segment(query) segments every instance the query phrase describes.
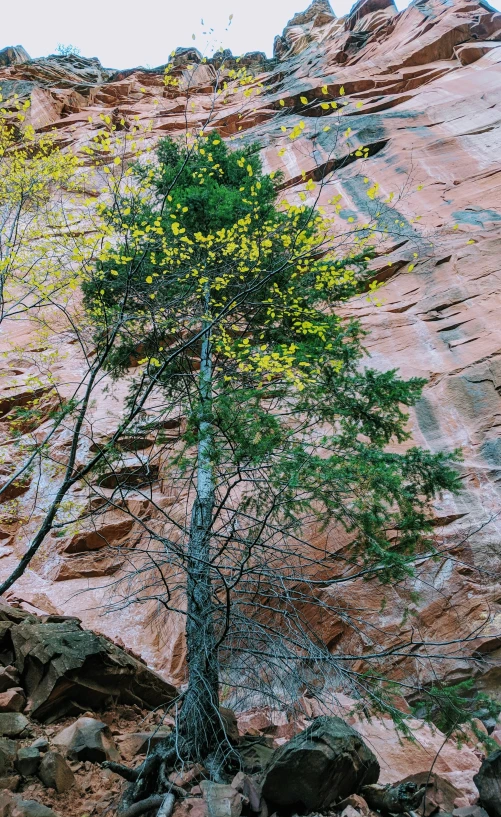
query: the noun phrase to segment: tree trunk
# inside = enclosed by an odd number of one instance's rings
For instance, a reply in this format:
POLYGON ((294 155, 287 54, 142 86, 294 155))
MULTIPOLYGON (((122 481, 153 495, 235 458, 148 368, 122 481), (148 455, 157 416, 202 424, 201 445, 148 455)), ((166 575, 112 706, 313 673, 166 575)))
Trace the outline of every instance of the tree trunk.
POLYGON ((200 416, 198 442, 197 491, 192 510, 190 534, 188 548, 187 605, 186 640, 187 645, 188 687, 183 702, 179 723, 180 733, 187 742, 194 759, 205 760, 216 752, 223 733, 219 711, 219 668, 215 637, 210 558, 211 529, 215 499, 214 479, 211 458, 212 437, 211 410, 212 386, 212 347, 209 330, 202 341, 201 364, 199 375, 200 399, 200 416))

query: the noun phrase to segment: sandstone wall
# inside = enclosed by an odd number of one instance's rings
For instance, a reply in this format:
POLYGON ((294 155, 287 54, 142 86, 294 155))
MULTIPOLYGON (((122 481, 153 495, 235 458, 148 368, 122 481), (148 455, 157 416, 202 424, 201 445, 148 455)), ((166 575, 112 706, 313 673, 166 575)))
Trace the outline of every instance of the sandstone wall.
MULTIPOLYGON (((347 307, 369 330, 366 346, 372 365, 385 369, 398 367, 405 376, 425 376, 429 382, 412 418, 414 440, 434 450, 463 449, 463 495, 437 503, 437 535, 448 551, 443 561, 420 565, 417 586, 421 597, 413 603, 409 587, 370 588, 358 582, 344 586, 342 598, 359 608, 363 633, 328 622, 333 649, 366 651, 381 643, 397 646, 413 633, 434 640, 448 657, 435 662, 435 672, 453 679, 472 674, 461 656, 476 653, 475 669, 485 687, 499 695, 501 651, 501 516, 501 329, 499 323, 501 295, 501 15, 481 0, 418 0, 399 14, 390 0, 360 0, 347 18, 337 19, 325 0, 315 0, 306 12, 295 17, 276 40, 274 61, 255 53, 243 59, 263 86, 242 108, 243 96, 227 104, 216 102, 214 125, 226 136, 261 141, 265 170, 284 169, 287 195, 293 199, 305 179, 330 171, 323 195, 342 194, 341 221, 370 213, 373 203, 366 193, 368 184, 378 183, 382 197, 395 193, 388 242, 389 252, 374 272, 386 286, 378 292, 381 306, 362 296, 347 307), (335 97, 343 87, 350 105, 342 115, 352 132, 349 145, 322 128, 340 114, 321 108, 323 85, 335 97), (280 130, 303 121, 305 138, 293 142, 280 130), (358 144, 369 149, 366 160, 353 155, 358 144), (466 648, 449 644, 464 636, 472 638, 466 648), (410 605, 411 616, 402 624, 404 609, 410 605)), ((99 114, 153 123, 150 140, 184 129, 184 99, 163 86, 163 69, 112 72, 95 61, 73 56, 32 60, 18 47, 0 53, 0 83, 5 93, 31 97, 30 121, 39 130, 55 129, 64 144, 83 147, 99 128, 99 114)), ((12 590, 11 597, 40 609, 77 614, 88 624, 126 643, 174 682, 182 680, 182 624, 176 616, 150 623, 151 608, 107 613, 108 580, 119 567, 114 556, 99 554, 99 540, 79 542, 48 541, 43 556, 12 590)), ((13 524, 1 532, 0 575, 6 576, 26 546, 30 526, 13 524)), ((189 109, 189 126, 201 125, 213 98, 208 76, 199 68, 195 109, 189 109)), ((0 384, 0 400, 19 398, 29 371, 11 358, 9 377, 0 384)), ((104 536, 114 544, 136 535, 119 515, 104 521, 104 536)), ((30 328, 19 321, 0 337, 3 347, 14 339, 29 348, 30 328)), ((58 369, 60 381, 70 380, 78 363, 70 346, 58 369)), ((174 61, 182 77, 187 63, 200 59, 192 49, 179 50, 174 61)), ((105 431, 112 408, 105 398, 95 409, 95 421, 105 431)), ((429 670, 416 665, 415 670, 429 680, 429 670)))

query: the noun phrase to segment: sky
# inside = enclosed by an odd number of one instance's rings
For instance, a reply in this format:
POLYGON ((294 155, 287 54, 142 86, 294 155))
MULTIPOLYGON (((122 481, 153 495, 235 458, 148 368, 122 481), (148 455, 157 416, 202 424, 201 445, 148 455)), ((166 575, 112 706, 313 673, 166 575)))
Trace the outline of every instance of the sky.
MULTIPOLYGON (((86 0, 82 4, 68 0, 24 0, 18 9, 16 2, 10 2, 2 9, 0 31, 0 49, 12 45, 23 45, 32 58, 53 54, 59 44, 76 46, 84 57, 97 56, 104 66, 120 69, 140 65, 152 67, 166 63, 170 52, 177 47, 194 45, 203 53, 211 54, 220 46, 231 49, 235 55, 251 51, 263 51, 271 57, 274 36, 281 32, 293 14, 306 8, 310 0, 86 0)), ((349 11, 353 0, 331 0, 335 14, 340 17, 349 11)), ((408 4, 408 0, 396 0, 400 10, 408 4)))

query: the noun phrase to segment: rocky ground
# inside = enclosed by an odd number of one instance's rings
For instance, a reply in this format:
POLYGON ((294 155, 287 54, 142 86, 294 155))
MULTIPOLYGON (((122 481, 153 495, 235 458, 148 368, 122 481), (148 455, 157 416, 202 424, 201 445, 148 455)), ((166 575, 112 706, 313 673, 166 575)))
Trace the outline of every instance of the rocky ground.
MULTIPOLYGON (((7 605, 0 605, 0 630, 3 634, 0 661, 0 815, 4 817, 80 817, 114 813, 124 784, 122 778, 103 765, 107 761, 120 762, 134 769, 174 726, 170 703, 177 691, 133 656, 103 638, 82 629, 77 620, 52 616, 38 617, 7 605)), ((405 721, 414 734, 413 742, 403 736, 389 719, 363 719, 354 713, 354 702, 340 694, 336 713, 323 714, 319 703, 304 700, 304 712, 293 721, 282 712, 259 708, 238 713, 222 708, 228 736, 241 757, 242 771, 226 784, 209 783, 204 767, 187 765, 170 776, 177 789, 174 817, 231 817, 318 812, 349 817, 379 813, 381 797, 393 797, 396 812, 420 805, 425 790, 424 814, 487 817, 478 807, 480 789, 489 817, 499 817, 501 801, 489 776, 492 768, 500 776, 501 750, 490 754, 478 736, 490 734, 490 740, 501 747, 501 722, 486 725, 477 720, 477 736, 470 729, 461 744, 447 739, 438 729, 410 716, 405 721)))

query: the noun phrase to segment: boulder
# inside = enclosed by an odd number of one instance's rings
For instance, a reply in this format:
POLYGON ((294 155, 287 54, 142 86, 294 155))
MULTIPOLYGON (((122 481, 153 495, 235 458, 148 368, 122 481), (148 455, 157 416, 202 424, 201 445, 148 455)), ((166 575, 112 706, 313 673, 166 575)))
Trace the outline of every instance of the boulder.
POLYGON ((34 748, 38 749, 38 751, 42 752, 46 752, 49 748, 49 742, 46 738, 42 737, 35 740, 32 744, 32 748, 34 748))
POLYGON ((359 817, 359 813, 353 806, 349 805, 346 805, 340 814, 340 817, 359 817))
POLYGON ((0 735, 10 737, 18 737, 29 725, 29 721, 23 714, 16 712, 6 712, 4 713, 0 713, 0 735))
POLYGON ((8 813, 9 817, 57 817, 57 815, 48 807, 34 800, 25 800, 18 796, 13 801, 12 810, 8 813))
POLYGON ((473 778, 479 792, 479 801, 490 817, 501 817, 501 749, 492 753, 483 761, 479 771, 473 778))
POLYGON ((263 782, 263 797, 275 806, 289 809, 309 811, 327 809, 340 799, 357 792, 362 786, 377 782, 379 775, 379 763, 358 732, 339 718, 324 716, 315 720, 312 725, 275 751, 264 773, 263 782))
MULTIPOLYGON (((112 699, 151 708, 170 701, 176 693, 176 689, 145 665, 105 638, 83 629, 76 618, 43 622, 33 616, 23 613, 12 621, 11 607, 1 604, 0 612, 0 653, 9 646, 13 653, 16 669, 22 675, 32 717, 42 721, 51 722, 65 715, 102 708, 112 699)), ((0 714, 0 719, 9 716, 0 714)))
POLYGON ((35 747, 31 746, 32 747, 23 747, 18 751, 15 766, 18 772, 24 777, 32 776, 37 774, 41 759, 39 750, 35 747))
MULTIPOLYGON (((195 764, 190 767, 185 765, 181 770, 172 772, 169 776, 169 781, 175 785, 183 788, 192 787, 195 782, 206 776, 206 769, 200 764, 195 764)), ((236 788, 233 781, 232 786, 236 788)))
POLYGON ((453 817, 490 817, 487 813, 481 806, 477 805, 471 805, 462 807, 459 808, 455 808, 452 813, 453 817))
POLYGON ((12 809, 12 795, 7 791, 0 791, 0 817, 11 817, 12 809))
POLYGON ((115 745, 109 728, 105 723, 90 717, 82 717, 55 735, 52 741, 67 757, 73 760, 100 762, 107 760, 112 760, 116 761, 120 759, 120 755, 115 745))
MULTIPOLYGON (((295 721, 290 723, 286 712, 278 710, 274 710, 266 706, 264 707, 256 707, 239 714, 237 720, 239 733, 244 734, 255 735, 260 732, 277 737, 286 737, 289 739, 308 725, 306 721, 306 717, 298 717, 293 720, 295 721)), ((323 714, 341 714, 332 710, 328 712, 317 712, 316 715, 323 714)))
POLYGON ((22 689, 18 687, 14 687, 4 692, 0 693, 0 713, 9 712, 21 712, 24 708, 26 704, 26 698, 22 689))
POLYGON ((10 773, 14 767, 14 762, 17 751, 17 742, 4 737, 5 738, 0 738, 0 776, 4 776, 10 773))
POLYGON ((126 760, 133 760, 137 755, 144 754, 149 752, 170 734, 170 730, 164 728, 160 728, 152 732, 139 732, 129 733, 121 736, 119 747, 121 756, 126 760))
POLYGON ((205 800, 199 797, 190 797, 176 801, 172 817, 209 817, 207 808, 207 804, 205 800))
POLYGON ((19 686, 19 674, 16 669, 12 666, 5 667, 0 667, 0 693, 3 693, 11 688, 15 688, 19 686))
POLYGON ((61 754, 57 752, 49 751, 44 756, 40 764, 39 772, 39 776, 46 787, 55 789, 59 794, 67 791, 74 785, 75 781, 74 775, 72 771, 61 754))
POLYGON ((336 804, 336 810, 342 813, 349 807, 355 810, 366 817, 370 814, 370 809, 365 799, 361 795, 353 794, 336 804))
POLYGON ((262 772, 270 761, 274 754, 273 743, 273 739, 263 736, 245 735, 241 740, 239 744, 239 753, 243 762, 243 767, 246 772, 250 774, 262 772))
POLYGON ((18 775, 12 774, 14 775, 9 775, 0 777, 0 790, 6 790, 14 792, 17 791, 22 778, 18 775))
POLYGON ((241 771, 236 775, 231 784, 234 789, 242 794, 248 805, 251 812, 259 813, 262 810, 263 804, 261 788, 257 783, 255 779, 247 775, 241 771))
POLYGON ((200 785, 205 800, 207 804, 207 810, 210 817, 240 817, 242 809, 242 795, 234 788, 231 785, 215 783, 211 781, 203 780, 200 785))

